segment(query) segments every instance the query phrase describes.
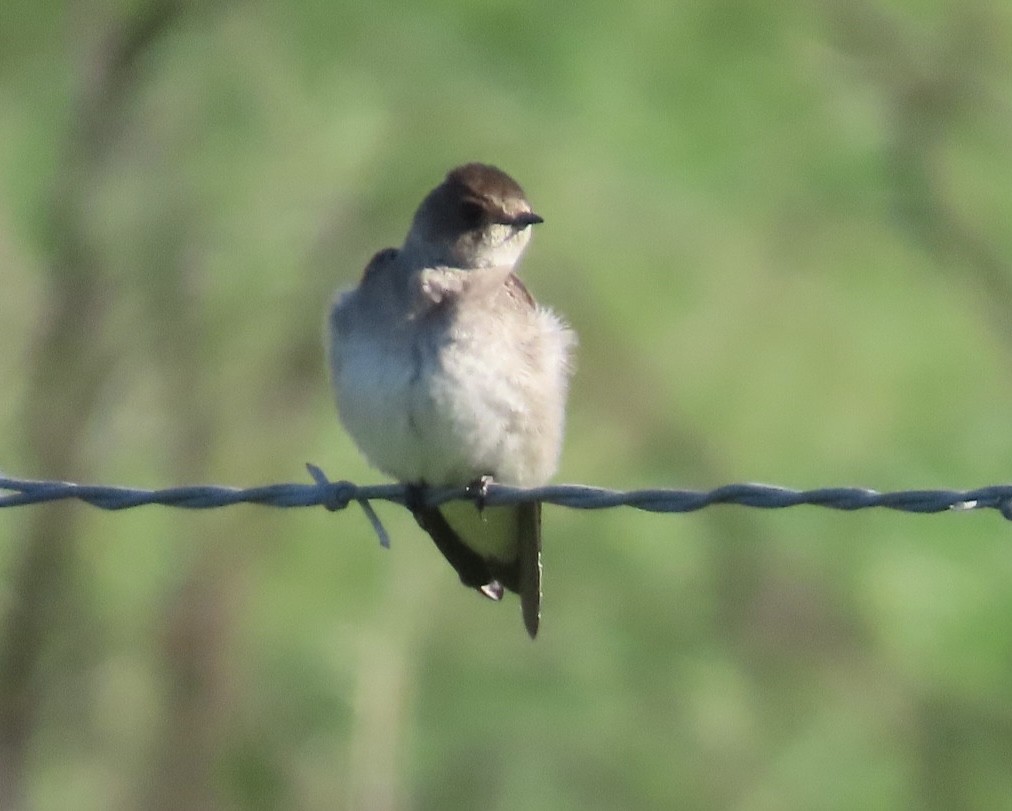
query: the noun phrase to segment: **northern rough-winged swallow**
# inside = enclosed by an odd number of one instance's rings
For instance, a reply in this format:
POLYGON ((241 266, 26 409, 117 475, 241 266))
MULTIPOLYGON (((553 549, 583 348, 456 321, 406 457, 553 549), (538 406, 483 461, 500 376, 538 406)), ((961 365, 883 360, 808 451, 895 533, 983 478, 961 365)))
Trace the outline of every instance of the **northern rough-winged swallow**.
MULTIPOLYGON (((511 486, 536 486, 546 483, 556 470, 562 442, 565 402, 575 335, 552 311, 538 305, 513 270, 531 236, 531 226, 542 222, 516 181, 496 167, 472 162, 454 169, 420 204, 402 248, 382 250, 368 263, 358 287, 337 296, 328 319, 329 362, 341 420, 363 454, 380 470, 411 486, 471 486, 491 479, 511 486)), ((532 638, 538 632, 541 596, 541 504, 483 508, 468 502, 453 502, 431 509, 417 495, 410 506, 419 525, 428 532, 466 585, 497 601, 505 588, 520 594, 524 623, 532 638)))

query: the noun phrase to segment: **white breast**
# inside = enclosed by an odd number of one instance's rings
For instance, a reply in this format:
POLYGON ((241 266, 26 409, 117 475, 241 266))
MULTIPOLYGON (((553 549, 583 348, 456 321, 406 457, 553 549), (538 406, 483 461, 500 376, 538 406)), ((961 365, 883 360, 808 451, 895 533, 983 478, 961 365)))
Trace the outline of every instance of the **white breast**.
POLYGON ((340 365, 334 363, 338 353, 333 355, 334 382, 340 416, 348 432, 371 463, 384 472, 401 481, 415 481, 420 478, 422 452, 413 429, 411 417, 412 381, 415 371, 410 355, 393 352, 381 344, 363 339, 368 336, 347 336, 340 344, 340 365))
POLYGON ((355 305, 353 292, 339 301, 331 320, 331 362, 341 419, 354 440, 373 465, 401 481, 460 486, 488 473, 506 484, 533 485, 545 482, 554 472, 560 450, 569 348, 573 336, 552 313, 541 309, 513 315, 506 321, 481 313, 472 319, 465 316, 427 320, 424 324, 401 320, 402 329, 376 329, 377 324, 341 315, 355 305))

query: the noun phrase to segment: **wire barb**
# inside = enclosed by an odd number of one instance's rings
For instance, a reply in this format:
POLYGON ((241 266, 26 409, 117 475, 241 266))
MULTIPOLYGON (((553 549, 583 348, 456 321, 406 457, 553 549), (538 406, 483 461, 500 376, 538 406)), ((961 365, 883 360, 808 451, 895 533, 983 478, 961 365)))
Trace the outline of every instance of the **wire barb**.
MULTIPOLYGON (((655 489, 618 491, 580 485, 552 485, 534 488, 520 488, 491 483, 482 497, 488 507, 535 501, 577 509, 601 509, 624 506, 650 512, 675 513, 691 512, 724 503, 763 509, 774 509, 806 505, 849 511, 879 507, 903 512, 928 513, 993 509, 1012 521, 1012 485, 996 485, 968 491, 946 490, 913 490, 882 493, 871 489, 839 487, 801 490, 763 484, 745 483, 729 484, 707 491, 676 489, 655 489)), ((244 489, 210 485, 187 486, 156 490, 75 484, 69 482, 24 480, 0 476, 0 508, 74 499, 102 509, 117 510, 153 504, 189 509, 208 509, 244 503, 286 508, 322 506, 330 510, 342 510, 352 501, 359 502, 384 546, 389 546, 389 538, 369 502, 381 500, 405 505, 407 486, 396 484, 358 486, 348 481, 331 481, 318 466, 307 464, 313 484, 283 483, 244 489)), ((476 495, 462 488, 429 488, 424 495, 429 507, 456 500, 475 500, 476 495)))
MULTIPOLYGON (((350 491, 355 491, 355 486, 348 481, 330 482, 325 473, 317 466, 311 463, 306 463, 306 467, 318 486, 331 488, 333 493, 332 499, 323 505, 332 512, 346 507, 350 499, 350 491)), ((388 549, 391 545, 390 537, 378 516, 367 499, 360 498, 356 499, 379 538, 382 547, 388 549)))

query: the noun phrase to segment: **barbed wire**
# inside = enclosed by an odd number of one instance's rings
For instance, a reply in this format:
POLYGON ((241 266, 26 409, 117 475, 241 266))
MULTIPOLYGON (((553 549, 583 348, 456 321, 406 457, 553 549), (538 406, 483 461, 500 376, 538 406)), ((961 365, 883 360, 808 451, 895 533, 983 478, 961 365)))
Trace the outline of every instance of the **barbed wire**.
MULTIPOLYGON (((696 511, 719 504, 774 509, 808 505, 846 511, 880 508, 917 513, 995 509, 1012 521, 1012 485, 995 485, 972 490, 913 490, 886 492, 854 487, 836 487, 800 490, 766 484, 746 483, 730 484, 704 491, 681 489, 648 489, 620 491, 582 485, 562 484, 531 488, 521 488, 491 483, 480 497, 469 488, 426 488, 421 499, 429 507, 455 500, 480 500, 489 507, 535 501, 577 509, 602 509, 624 506, 650 512, 683 513, 696 511)), ((286 483, 244 488, 209 485, 186 486, 155 490, 0 477, 0 509, 63 500, 77 500, 105 510, 118 510, 154 504, 189 509, 208 509, 240 504, 256 504, 283 508, 323 506, 331 510, 341 510, 356 501, 371 513, 370 502, 379 500, 407 504, 410 488, 401 484, 357 485, 347 481, 331 481, 316 465, 307 465, 314 483, 286 483)))

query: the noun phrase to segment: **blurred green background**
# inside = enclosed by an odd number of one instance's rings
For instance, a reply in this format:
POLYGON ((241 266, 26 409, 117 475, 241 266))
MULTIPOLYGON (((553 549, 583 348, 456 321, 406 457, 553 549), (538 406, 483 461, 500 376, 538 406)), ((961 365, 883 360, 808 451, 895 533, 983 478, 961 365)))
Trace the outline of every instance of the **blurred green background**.
MULTIPOLYGON (((417 202, 452 166, 472 159, 496 163, 517 178, 544 218, 522 268, 531 290, 569 318, 581 338, 561 480, 627 489, 761 480, 790 486, 973 487, 1012 479, 1012 6, 978 1, 805 2, 379 3, 5 0, 0 32, 0 469, 11 475, 150 487, 209 482, 238 485, 307 480, 304 461, 358 483, 377 482, 336 421, 321 351, 322 316, 334 288, 351 285, 376 249, 400 243, 417 202)), ((546 509, 544 625, 536 644, 525 637, 516 600, 493 606, 468 591, 402 509, 378 505, 395 545, 385 553, 361 513, 238 507, 198 513, 151 507, 110 514, 79 505, 45 505, 0 513, 0 808, 607 809, 992 809, 1012 805, 1012 529, 996 514, 912 515, 723 507, 683 516, 546 509)))

